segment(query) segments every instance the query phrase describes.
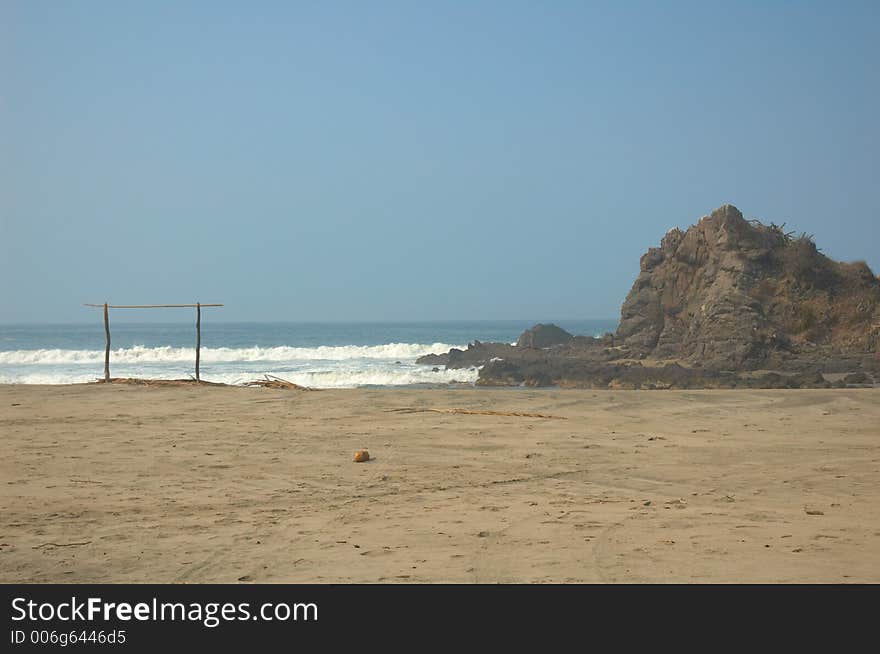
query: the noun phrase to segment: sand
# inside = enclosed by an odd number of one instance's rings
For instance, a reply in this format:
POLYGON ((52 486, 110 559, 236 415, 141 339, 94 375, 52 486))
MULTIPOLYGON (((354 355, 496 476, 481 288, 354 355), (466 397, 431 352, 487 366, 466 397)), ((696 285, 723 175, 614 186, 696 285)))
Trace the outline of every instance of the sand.
POLYGON ((880 389, 760 391, 389 390, 295 391, 256 388, 75 386, 0 386, 0 582, 880 582, 880 389), (391 411, 400 408, 538 413, 565 419, 459 413, 391 411), (374 459, 354 464, 353 453, 366 447, 374 459))

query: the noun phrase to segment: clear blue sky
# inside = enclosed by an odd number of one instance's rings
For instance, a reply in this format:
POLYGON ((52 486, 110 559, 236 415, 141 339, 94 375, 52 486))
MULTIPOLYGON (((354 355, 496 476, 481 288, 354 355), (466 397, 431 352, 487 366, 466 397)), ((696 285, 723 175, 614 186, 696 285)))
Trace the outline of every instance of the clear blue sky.
POLYGON ((878 273, 880 237, 880 3, 874 2, 302 2, 0 2, 0 322, 93 320, 81 302, 226 302, 218 320, 395 320, 614 317, 638 270, 638 257, 672 226, 686 226, 724 202, 734 203, 746 214, 814 234, 820 247, 836 259, 864 259, 878 273))

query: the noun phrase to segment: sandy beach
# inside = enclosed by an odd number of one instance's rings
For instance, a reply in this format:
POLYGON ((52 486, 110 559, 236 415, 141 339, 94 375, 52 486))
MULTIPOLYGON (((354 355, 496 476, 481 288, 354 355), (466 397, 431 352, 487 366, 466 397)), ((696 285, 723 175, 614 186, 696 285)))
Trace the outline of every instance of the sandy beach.
POLYGON ((748 391, 400 390, 285 391, 261 387, 0 386, 0 426, 4 451, 0 467, 0 581, 5 582, 785 582, 880 582, 880 389, 748 391), (449 413, 453 410, 542 414, 549 417, 449 413), (353 452, 367 447, 374 460, 354 464, 353 452))

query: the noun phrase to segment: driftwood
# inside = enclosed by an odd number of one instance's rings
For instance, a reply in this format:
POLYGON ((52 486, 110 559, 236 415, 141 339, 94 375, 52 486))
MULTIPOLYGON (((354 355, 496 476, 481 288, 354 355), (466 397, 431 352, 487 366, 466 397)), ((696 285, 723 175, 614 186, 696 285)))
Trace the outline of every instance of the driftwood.
MULTIPOLYGON (((211 382, 190 377, 189 379, 171 379, 114 378, 96 380, 91 384, 104 383, 164 387, 173 386, 205 386, 230 387, 235 385, 217 382, 211 382)), ((246 382, 240 385, 251 387, 255 386, 260 387, 290 390, 311 391, 315 389, 299 385, 275 376, 266 374, 263 379, 246 382)))
POLYGON ((193 378, 187 379, 176 379, 172 380, 158 379, 126 378, 111 378, 107 380, 98 380, 88 383, 110 383, 149 386, 189 386, 193 385, 210 386, 229 386, 228 384, 216 382, 200 381, 193 378))
POLYGON ((263 380, 256 380, 243 384, 246 386, 257 386, 267 388, 283 389, 288 390, 310 391, 315 389, 299 385, 275 376, 267 374, 265 374, 263 380))
POLYGON ((82 546, 90 544, 93 541, 86 541, 82 542, 62 543, 47 542, 33 547, 31 549, 40 549, 46 547, 52 547, 56 548, 78 546, 82 546))
POLYGON ((408 408, 387 409, 387 412, 409 413, 430 412, 452 414, 483 415, 498 416, 506 416, 565 420, 567 417, 544 414, 516 412, 508 412, 484 410, 470 410, 458 408, 443 409, 406 407, 408 408))

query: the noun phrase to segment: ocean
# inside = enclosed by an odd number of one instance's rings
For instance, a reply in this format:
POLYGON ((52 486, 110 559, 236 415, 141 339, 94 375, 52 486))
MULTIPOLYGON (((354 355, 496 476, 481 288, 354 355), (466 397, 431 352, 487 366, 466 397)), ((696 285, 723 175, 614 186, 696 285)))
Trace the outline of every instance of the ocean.
MULTIPOLYGON (((210 311, 203 312, 200 373, 203 380, 240 385, 269 373, 306 387, 335 388, 440 385, 475 382, 478 369, 433 371, 431 367, 414 364, 419 355, 445 352, 454 347, 465 348, 472 340, 514 342, 520 333, 538 321, 371 322, 297 323, 236 323, 212 321, 210 311)), ((88 382, 103 377, 104 333, 100 312, 93 324, 57 325, 0 325, 0 383, 57 384, 88 382)), ((162 379, 185 379, 194 374, 195 342, 195 323, 143 323, 115 321, 111 310, 111 376, 162 379)), ((552 320, 575 335, 597 335, 615 329, 616 320, 552 320)))

